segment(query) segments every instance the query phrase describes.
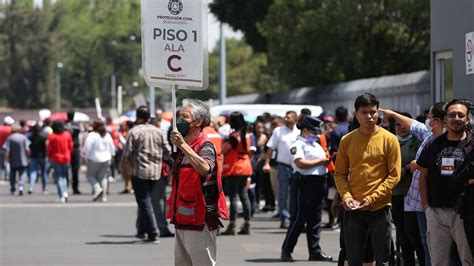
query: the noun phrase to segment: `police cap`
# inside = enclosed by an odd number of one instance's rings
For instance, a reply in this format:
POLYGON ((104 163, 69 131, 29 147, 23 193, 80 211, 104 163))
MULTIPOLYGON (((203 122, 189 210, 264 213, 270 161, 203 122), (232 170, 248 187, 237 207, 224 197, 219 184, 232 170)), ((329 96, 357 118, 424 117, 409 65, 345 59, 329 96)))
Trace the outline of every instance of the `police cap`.
POLYGON ((310 130, 315 132, 319 132, 321 131, 320 126, 322 122, 321 121, 321 120, 315 117, 309 115, 304 117, 302 123, 301 123, 303 128, 306 128, 310 130))

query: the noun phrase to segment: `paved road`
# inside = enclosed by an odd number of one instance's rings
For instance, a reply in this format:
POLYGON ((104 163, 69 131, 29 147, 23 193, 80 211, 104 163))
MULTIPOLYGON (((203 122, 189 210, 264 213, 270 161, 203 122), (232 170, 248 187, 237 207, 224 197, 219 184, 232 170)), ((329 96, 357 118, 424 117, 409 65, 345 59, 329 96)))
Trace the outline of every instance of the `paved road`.
MULTIPOLYGON (((112 183, 110 196, 107 203, 91 203, 90 186, 83 180, 80 184, 80 189, 86 194, 70 197, 69 203, 63 204, 58 203, 54 184, 49 185, 50 195, 43 195, 37 191, 31 195, 13 196, 9 195, 9 184, 0 183, 0 265, 173 265, 174 260, 173 256, 174 238, 162 238, 160 245, 144 244, 134 238, 135 230, 136 206, 133 195, 121 195, 117 193, 123 189, 123 182, 112 183)), ((252 234, 248 236, 218 236, 218 265, 286 265, 279 260, 281 247, 286 231, 277 228, 280 222, 271 219, 271 214, 257 213, 252 222, 252 234)), ((296 261, 290 265, 335 265, 335 263, 316 263, 307 261, 306 237, 302 234, 293 256, 296 261)), ((338 255, 338 231, 323 231, 321 245, 326 252, 334 257, 338 255)))

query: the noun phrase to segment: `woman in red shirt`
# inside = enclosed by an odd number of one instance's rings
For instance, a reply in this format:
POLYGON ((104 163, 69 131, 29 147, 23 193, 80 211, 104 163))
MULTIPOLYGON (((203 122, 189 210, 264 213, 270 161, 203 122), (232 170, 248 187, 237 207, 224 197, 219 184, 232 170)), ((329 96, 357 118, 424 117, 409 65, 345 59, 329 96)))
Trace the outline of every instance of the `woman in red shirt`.
POLYGON ((71 161, 71 154, 73 147, 72 137, 70 133, 64 130, 64 123, 59 120, 54 120, 52 126, 53 133, 48 136, 47 149, 48 158, 51 162, 54 172, 54 179, 58 189, 59 201, 63 203, 67 202, 68 194, 67 183, 68 185, 68 175, 69 165, 71 161))

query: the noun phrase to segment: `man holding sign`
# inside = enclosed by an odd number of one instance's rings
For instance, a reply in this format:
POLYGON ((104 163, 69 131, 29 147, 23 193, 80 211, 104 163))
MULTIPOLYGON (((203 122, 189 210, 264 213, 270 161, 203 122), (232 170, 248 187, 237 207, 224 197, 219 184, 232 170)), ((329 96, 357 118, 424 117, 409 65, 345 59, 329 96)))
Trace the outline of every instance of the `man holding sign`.
POLYGON ((219 218, 227 219, 227 207, 222 190, 221 179, 218 168, 215 147, 201 130, 210 124, 210 115, 208 106, 200 100, 186 100, 177 123, 177 129, 173 130, 170 137, 171 143, 177 146, 179 150, 176 157, 173 173, 172 190, 167 203, 169 207, 167 217, 176 228, 175 257, 175 265, 216 265, 217 246, 216 242, 217 232, 220 223, 219 218))
POLYGON ((394 186, 399 182, 401 174, 401 158, 400 147, 396 136, 377 125, 379 102, 374 95, 367 93, 356 98, 355 105, 355 119, 360 123, 360 127, 345 135, 341 140, 338 150, 334 175, 338 191, 342 198, 344 207, 347 211, 343 219, 345 243, 349 265, 362 265, 364 260, 366 242, 369 238, 372 242, 373 252, 377 265, 388 265, 390 250, 391 231, 390 216, 391 192, 394 186))

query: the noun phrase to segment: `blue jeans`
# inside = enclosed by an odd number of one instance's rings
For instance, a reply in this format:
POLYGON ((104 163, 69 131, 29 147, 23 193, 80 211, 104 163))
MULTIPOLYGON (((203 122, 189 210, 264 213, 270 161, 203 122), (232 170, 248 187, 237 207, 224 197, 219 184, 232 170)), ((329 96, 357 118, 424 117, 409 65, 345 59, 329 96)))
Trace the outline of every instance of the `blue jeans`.
POLYGON ((417 211, 416 213, 417 217, 420 234, 421 240, 425 253, 425 265, 431 265, 431 263, 429 251, 426 237, 427 233, 427 223, 426 219, 425 214, 424 212, 419 212, 417 211))
POLYGON ((132 176, 132 184, 134 191, 135 198, 138 206, 139 212, 139 227, 142 231, 138 233, 147 233, 149 239, 154 239, 158 235, 156 218, 154 212, 151 200, 151 195, 154 188, 157 185, 158 181, 154 180, 147 180, 141 179, 135 176, 132 176))
POLYGON ((280 185, 279 192, 278 203, 279 209, 280 221, 283 222, 290 218, 290 213, 288 207, 288 202, 290 183, 290 179, 293 171, 292 170, 291 166, 279 163, 278 166, 278 172, 277 174, 279 182, 279 187, 280 185))
POLYGON ((59 198, 62 198, 66 196, 68 191, 67 184, 68 186, 68 175, 69 165, 67 164, 59 164, 52 162, 52 166, 54 171, 54 176, 55 182, 57 186, 58 194, 59 198))
POLYGON ((42 184, 42 191, 46 191, 47 179, 47 160, 44 158, 39 158, 37 159, 31 159, 30 164, 30 179, 29 186, 31 191, 32 191, 36 182, 38 174, 39 171, 40 173, 42 184))
POLYGON ((10 182, 11 188, 10 190, 13 194, 16 190, 16 174, 18 171, 19 179, 19 191, 23 191, 24 189, 24 182, 26 178, 27 174, 27 168, 26 166, 24 167, 12 167, 10 170, 10 182))

